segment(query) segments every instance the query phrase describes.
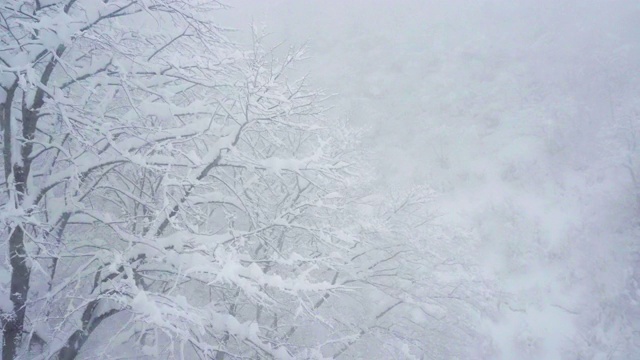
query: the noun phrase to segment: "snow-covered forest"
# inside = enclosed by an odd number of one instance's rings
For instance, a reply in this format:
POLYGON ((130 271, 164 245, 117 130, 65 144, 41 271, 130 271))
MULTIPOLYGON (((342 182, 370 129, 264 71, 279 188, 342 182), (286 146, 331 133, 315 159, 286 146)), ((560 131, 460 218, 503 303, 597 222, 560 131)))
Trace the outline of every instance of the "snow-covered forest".
POLYGON ((2 327, 2 360, 37 359, 617 359, 640 359, 640 100, 640 6, 636 1, 562 0, 411 0, 389 1, 271 0, 0 0, 0 173, 0 323, 2 327))

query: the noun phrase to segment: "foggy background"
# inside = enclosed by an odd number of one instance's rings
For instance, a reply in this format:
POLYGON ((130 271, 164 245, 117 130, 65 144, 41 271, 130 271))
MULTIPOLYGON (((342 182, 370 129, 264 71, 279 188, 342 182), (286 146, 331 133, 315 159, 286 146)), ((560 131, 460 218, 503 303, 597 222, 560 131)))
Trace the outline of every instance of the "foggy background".
POLYGON ((246 29, 253 25, 271 34, 265 41, 285 47, 307 43, 309 57, 299 72, 310 74, 311 83, 331 94, 331 115, 368 130, 364 145, 370 150, 382 186, 391 188, 416 184, 431 186, 438 193, 435 205, 439 222, 470 234, 476 241, 460 250, 473 259, 487 284, 495 289, 491 310, 469 315, 478 330, 489 338, 487 345, 501 359, 628 359, 640 357, 638 228, 640 112, 638 72, 640 61, 640 4, 632 1, 265 1, 237 0, 229 3, 232 9, 221 14, 221 23, 240 30, 239 41, 247 40, 246 29))

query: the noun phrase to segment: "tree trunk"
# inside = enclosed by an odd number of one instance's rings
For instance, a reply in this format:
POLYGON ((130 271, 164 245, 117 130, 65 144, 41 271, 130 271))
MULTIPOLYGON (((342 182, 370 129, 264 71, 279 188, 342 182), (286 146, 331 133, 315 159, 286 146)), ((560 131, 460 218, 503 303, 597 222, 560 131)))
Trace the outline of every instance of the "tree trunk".
MULTIPOLYGON (((30 269, 27 263, 27 256, 24 243, 25 231, 22 224, 16 224, 10 232, 9 241, 9 255, 11 270, 10 299, 13 305, 12 313, 6 322, 3 331, 3 360, 14 360, 21 342, 22 335, 24 328, 24 321, 26 310, 26 304, 28 295, 30 278, 30 269)), ((15 165, 13 169, 13 176, 15 184, 16 200, 20 204, 24 195, 26 180, 28 169, 21 165, 15 165)))
POLYGON ((13 230, 9 239, 9 245, 10 263, 12 268, 10 293, 10 299, 13 304, 13 312, 4 325, 3 338, 4 342, 3 347, 3 360, 13 360, 21 343, 21 339, 24 327, 24 321, 26 309, 26 301, 29 288, 30 270, 26 262, 26 255, 24 245, 24 231, 19 224, 13 230))
MULTIPOLYGON (((4 360, 13 360, 16 356, 21 343, 26 309, 26 305, 29 288, 30 270, 28 266, 24 242, 25 231, 22 224, 16 224, 8 229, 9 231, 8 251, 11 268, 10 300, 13 306, 12 311, 4 323, 3 332, 3 347, 2 352, 4 360)), ((15 198, 10 199, 16 202, 16 206, 20 206, 24 195, 29 163, 12 164, 12 159, 16 154, 12 153, 14 140, 12 126, 12 111, 13 100, 17 86, 17 82, 7 90, 6 98, 2 106, 0 117, 0 127, 3 131, 3 156, 5 179, 7 190, 15 193, 15 198), (14 189, 11 189, 13 183, 14 189)), ((21 156, 27 155, 31 148, 21 147, 21 156)), ((32 136, 34 134, 26 134, 32 136)))
MULTIPOLYGON (((25 229, 24 224, 14 224, 9 231, 8 251, 11 269, 10 300, 13 306, 12 312, 4 324, 3 333, 3 360, 14 360, 21 345, 30 279, 30 269, 27 263, 27 256, 25 248, 25 229)), ((13 159, 17 154, 12 153, 14 146, 11 144, 17 140, 13 136, 11 111, 16 87, 14 86, 7 93, 7 97, 2 110, 2 120, 5 144, 3 151, 3 160, 5 164, 5 179, 9 193, 14 193, 13 197, 9 196, 9 201, 15 201, 14 206, 19 209, 23 206, 23 200, 28 191, 27 182, 31 168, 31 161, 30 157, 33 145, 30 141, 34 139, 38 117, 38 112, 27 108, 23 102, 22 119, 22 135, 24 142, 20 144, 20 161, 13 164, 13 159)), ((38 109, 42 104, 42 99, 36 98, 38 109)))
POLYGON ((100 324, 104 320, 120 311, 117 309, 110 310, 96 317, 95 315, 95 311, 98 307, 100 300, 97 299, 90 302, 85 309, 81 318, 82 328, 75 331, 67 340, 64 346, 59 350, 56 358, 59 360, 72 360, 76 358, 80 350, 92 333, 100 324))

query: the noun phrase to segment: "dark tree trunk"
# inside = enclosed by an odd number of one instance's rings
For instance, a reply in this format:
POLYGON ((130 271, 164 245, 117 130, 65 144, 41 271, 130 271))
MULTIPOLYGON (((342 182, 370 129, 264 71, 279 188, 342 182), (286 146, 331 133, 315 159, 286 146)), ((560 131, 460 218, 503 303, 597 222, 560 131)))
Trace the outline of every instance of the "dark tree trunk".
MULTIPOLYGON (((22 224, 17 224, 11 229, 9 239, 9 257, 11 269, 10 299, 13 305, 12 313, 7 320, 4 326, 3 337, 4 342, 3 347, 3 359, 8 360, 14 359, 21 343, 21 339, 24 328, 24 323, 30 278, 30 269, 27 263, 27 256, 24 243, 25 231, 22 224)), ((21 202, 25 189, 26 177, 28 170, 24 166, 16 165, 13 169, 13 175, 17 198, 13 201, 21 202)))
MULTIPOLYGON (((9 230, 8 251, 11 269, 10 300, 13 306, 12 311, 5 322, 3 330, 3 360, 14 360, 21 345, 30 281, 30 269, 27 263, 27 256, 25 246, 25 229, 24 224, 15 224, 9 230)), ((13 143, 17 140, 12 137, 12 118, 11 111, 16 87, 12 87, 7 93, 7 97, 2 110, 3 137, 5 141, 5 145, 3 149, 3 157, 7 190, 15 195, 8 200, 14 201, 17 208, 22 207, 24 197, 28 193, 27 182, 31 168, 31 161, 30 157, 33 147, 31 140, 34 140, 38 118, 38 111, 27 108, 23 98, 22 121, 22 136, 24 140, 19 147, 21 153, 17 154, 12 153, 16 147, 13 143), (12 164, 12 159, 20 155, 20 161, 12 164)), ((42 98, 43 94, 36 97, 35 104, 39 110, 43 103, 42 98)))
POLYGON ((21 339, 24 327, 24 321, 26 309, 26 301, 29 288, 30 270, 26 263, 26 255, 24 245, 24 231, 19 224, 13 230, 9 239, 9 245, 10 263, 12 268, 10 293, 10 299, 13 304, 13 313, 4 325, 3 338, 4 342, 3 347, 3 359, 10 360, 14 359, 21 343, 21 339))
POLYGON ((95 315, 95 311, 99 304, 100 300, 97 299, 90 302, 85 309, 81 318, 82 328, 75 331, 67 340, 64 346, 58 351, 57 358, 59 360, 72 360, 76 358, 80 350, 92 333, 100 324, 103 321, 109 317, 119 312, 121 310, 113 309, 108 311, 96 317, 95 315))
MULTIPOLYGON (((29 288, 30 270, 26 262, 27 258, 24 243, 25 230, 22 224, 16 224, 8 229, 9 233, 8 252, 11 268, 10 300, 13 306, 3 325, 3 359, 8 360, 14 359, 21 344, 26 310, 26 304, 29 288)), ((14 191, 15 196, 12 200, 19 206, 22 201, 24 193, 29 164, 16 164, 12 165, 12 159, 16 154, 12 153, 14 147, 13 143, 15 140, 12 136, 12 109, 14 96, 17 86, 17 82, 7 90, 6 100, 2 105, 0 120, 0 127, 3 131, 3 155, 5 182, 8 186, 7 190, 11 191, 11 180, 15 186, 14 191)), ((21 156, 25 155, 25 149, 21 147, 21 156)))

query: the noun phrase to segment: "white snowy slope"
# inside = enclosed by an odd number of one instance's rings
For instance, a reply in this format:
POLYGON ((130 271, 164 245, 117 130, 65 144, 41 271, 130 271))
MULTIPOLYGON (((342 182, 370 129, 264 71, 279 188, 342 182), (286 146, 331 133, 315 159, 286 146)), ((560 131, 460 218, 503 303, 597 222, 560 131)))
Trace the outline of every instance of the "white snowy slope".
POLYGON ((227 25, 244 30, 251 24, 271 31, 273 43, 309 44, 307 67, 313 83, 337 94, 330 100, 334 115, 371 130, 365 144, 373 151, 381 186, 392 188, 425 183, 439 192, 435 206, 444 225, 460 227, 477 238, 477 245, 464 248, 499 291, 492 299, 495 311, 482 313, 476 326, 490 337, 490 346, 501 359, 631 359, 640 357, 639 227, 640 155, 640 76, 640 6, 632 1, 310 1, 288 0, 276 1, 240 0, 232 2, 227 25))

